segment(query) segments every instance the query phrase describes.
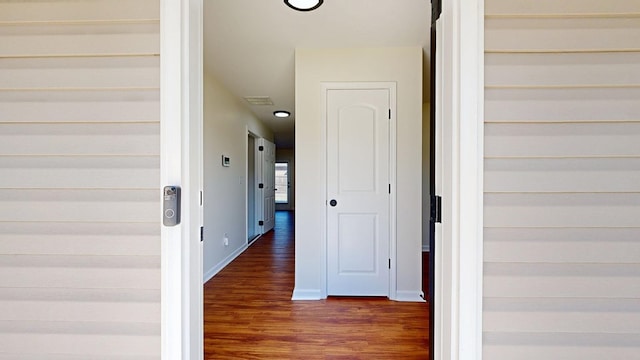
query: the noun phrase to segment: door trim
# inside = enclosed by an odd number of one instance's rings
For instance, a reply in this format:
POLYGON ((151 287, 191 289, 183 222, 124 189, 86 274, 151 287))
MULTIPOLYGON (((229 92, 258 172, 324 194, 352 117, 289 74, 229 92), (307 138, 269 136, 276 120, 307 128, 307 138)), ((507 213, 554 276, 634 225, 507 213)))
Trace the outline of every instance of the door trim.
POLYGON ((470 360, 481 360, 483 351, 482 334, 483 262, 483 223, 484 91, 484 0, 454 0, 442 2, 442 14, 437 23, 437 64, 441 64, 436 73, 437 98, 436 111, 438 150, 436 192, 442 195, 442 223, 436 225, 435 313, 431 316, 435 324, 434 334, 435 342, 433 351, 435 359, 470 360))
MULTIPOLYGON (((202 130, 203 120, 203 0, 184 0, 178 1, 160 0, 161 83, 160 90, 161 166, 158 198, 160 203, 161 187, 165 185, 182 186, 182 223, 173 227, 161 226, 161 278, 160 282, 161 304, 160 314, 161 320, 161 360, 194 360, 203 358, 203 293, 202 244, 200 240, 200 228, 203 222, 200 195, 202 190, 203 168, 202 130)), ((158 207, 158 220, 161 225, 162 210, 158 207)))
POLYGON ((259 232, 258 222, 260 207, 260 196, 256 185, 259 183, 259 170, 261 170, 259 163, 258 140, 260 137, 256 134, 250 131, 248 127, 245 127, 247 134, 247 143, 245 147, 247 152, 244 156, 247 158, 246 181, 247 186, 245 190, 247 202, 246 207, 245 221, 246 225, 245 225, 247 233, 245 237, 248 245, 253 244, 262 234, 261 229, 259 232), (252 224, 254 231, 252 238, 249 238, 248 231, 250 219, 249 216, 249 203, 253 204, 253 224, 252 224), (249 152, 253 152, 253 178, 250 180, 249 173, 250 175, 249 166, 251 165, 248 160, 249 152), (248 184, 253 184, 253 198, 251 202, 249 200, 248 184), (253 148, 249 150, 249 137, 253 138, 253 148))
MULTIPOLYGON (((322 121, 323 119, 322 134, 322 163, 325 168, 324 173, 327 174, 327 165, 328 135, 327 128, 328 124, 327 119, 327 91, 332 90, 384 89, 389 91, 390 97, 389 102, 391 109, 391 116, 389 132, 389 179, 391 186, 391 190, 389 212, 389 256, 391 259, 391 266, 389 274, 389 286, 388 297, 392 300, 397 300, 397 276, 396 225, 397 220, 396 213, 396 195, 397 191, 396 186, 396 159, 397 154, 396 145, 397 134, 396 117, 397 102, 396 99, 396 82, 322 82, 321 87, 322 121)), ((322 263, 322 274, 323 274, 321 286, 322 294, 322 298, 327 298, 328 294, 328 246, 327 229, 328 219, 327 210, 325 209, 322 220, 322 237, 324 240, 322 244, 322 257, 324 260, 322 263)), ((327 193, 326 185, 323 193, 327 193)), ((325 198, 325 203, 329 200, 325 198)), ((327 180, 324 184, 328 184, 327 180)))

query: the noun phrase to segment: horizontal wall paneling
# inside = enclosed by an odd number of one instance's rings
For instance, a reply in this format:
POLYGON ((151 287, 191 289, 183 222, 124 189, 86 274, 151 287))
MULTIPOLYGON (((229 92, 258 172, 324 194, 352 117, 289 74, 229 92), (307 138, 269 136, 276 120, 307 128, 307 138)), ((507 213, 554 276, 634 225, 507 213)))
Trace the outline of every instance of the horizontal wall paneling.
POLYGON ((640 223, 640 61, 640 0, 613 0, 604 2, 533 0, 486 0, 485 5, 485 142, 483 359, 596 359, 609 358, 640 359, 640 223))
POLYGON ((160 108, 159 1, 155 0, 11 0, 0 2, 0 178, 0 340, 0 359, 77 359, 146 360, 160 358, 160 108))

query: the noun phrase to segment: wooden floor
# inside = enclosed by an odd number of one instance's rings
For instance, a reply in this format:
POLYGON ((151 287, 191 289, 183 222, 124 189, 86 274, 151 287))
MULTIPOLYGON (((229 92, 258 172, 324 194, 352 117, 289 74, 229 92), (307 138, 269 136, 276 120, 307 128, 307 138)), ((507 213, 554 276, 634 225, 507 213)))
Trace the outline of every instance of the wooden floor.
POLYGON ((424 303, 404 303, 375 298, 331 298, 320 301, 291 301, 294 279, 294 262, 293 213, 277 212, 275 230, 258 239, 248 250, 206 284, 204 288, 204 331, 205 359, 428 359, 428 305, 424 303))

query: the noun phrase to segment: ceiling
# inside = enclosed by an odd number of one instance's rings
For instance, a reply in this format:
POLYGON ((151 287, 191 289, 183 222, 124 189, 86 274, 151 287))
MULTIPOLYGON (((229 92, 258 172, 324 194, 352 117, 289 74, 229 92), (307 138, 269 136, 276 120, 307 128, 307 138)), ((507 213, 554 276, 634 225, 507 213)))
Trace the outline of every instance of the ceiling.
POLYGON ((429 0, 325 0, 321 7, 312 12, 299 12, 287 7, 282 0, 204 0, 204 54, 205 70, 211 73, 252 110, 258 118, 268 125, 274 132, 276 147, 281 148, 294 148, 295 107, 294 90, 294 60, 295 48, 391 47, 402 46, 421 46, 425 50, 423 75, 424 85, 423 98, 428 102, 428 57, 431 13, 429 0), (241 98, 249 96, 269 96, 275 105, 251 105, 241 98), (285 110, 291 112, 291 117, 285 120, 273 117, 274 110, 285 110))

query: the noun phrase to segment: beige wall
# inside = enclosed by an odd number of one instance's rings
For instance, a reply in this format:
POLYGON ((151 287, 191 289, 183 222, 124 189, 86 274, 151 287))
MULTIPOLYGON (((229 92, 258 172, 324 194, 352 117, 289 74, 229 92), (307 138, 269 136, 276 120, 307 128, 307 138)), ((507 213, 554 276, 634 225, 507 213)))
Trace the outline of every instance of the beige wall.
POLYGON ((203 259, 204 277, 207 281, 247 247, 247 228, 246 224, 247 204, 247 141, 248 131, 260 137, 273 141, 272 133, 248 108, 236 98, 210 73, 205 73, 204 90, 204 241, 203 259), (231 167, 225 167, 221 165, 222 154, 231 158, 231 167), (229 246, 224 246, 223 239, 226 235, 229 240, 229 246))
POLYGON ((326 187, 323 143, 324 121, 321 117, 321 82, 350 81, 354 82, 373 81, 397 81, 397 235, 397 285, 398 297, 405 299, 419 299, 421 274, 421 213, 422 85, 422 49, 418 47, 402 48, 352 49, 297 49, 296 54, 296 156, 297 163, 296 180, 296 273, 294 298, 319 297, 322 292, 322 279, 326 274, 322 274, 324 233, 325 191, 326 187))
POLYGON ((638 359, 640 350, 640 137, 640 0, 579 1, 525 0, 486 0, 485 110, 484 309, 483 315, 484 359, 638 359))

